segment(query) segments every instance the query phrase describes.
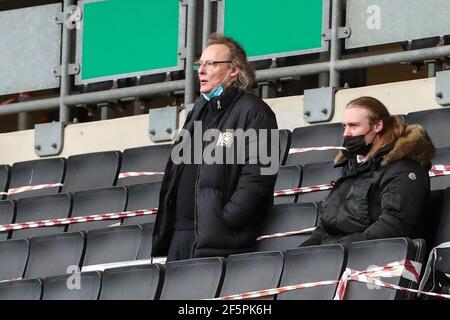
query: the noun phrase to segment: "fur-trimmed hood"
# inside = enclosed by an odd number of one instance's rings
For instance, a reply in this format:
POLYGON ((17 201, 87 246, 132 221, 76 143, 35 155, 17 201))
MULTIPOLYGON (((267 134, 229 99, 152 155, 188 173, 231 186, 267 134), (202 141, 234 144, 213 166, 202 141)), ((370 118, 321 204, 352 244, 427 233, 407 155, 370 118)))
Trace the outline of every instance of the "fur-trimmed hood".
MULTIPOLYGON (((433 159, 435 152, 435 148, 425 129, 420 125, 415 124, 411 125, 408 125, 404 133, 396 142, 390 151, 382 157, 381 167, 385 167, 394 162, 403 159, 408 159, 416 162, 427 170, 431 169, 431 160, 433 159)), ((335 165, 340 165, 347 159, 341 150, 334 160, 335 165)))

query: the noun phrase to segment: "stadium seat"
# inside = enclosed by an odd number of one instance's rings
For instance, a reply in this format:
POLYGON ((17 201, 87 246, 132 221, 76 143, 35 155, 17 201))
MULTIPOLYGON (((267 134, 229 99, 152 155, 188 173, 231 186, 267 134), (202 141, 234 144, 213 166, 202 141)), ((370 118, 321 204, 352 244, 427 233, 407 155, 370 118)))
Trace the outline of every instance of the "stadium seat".
POLYGON ((439 108, 441 109, 436 109, 414 112, 408 113, 406 117, 406 122, 409 124, 421 124, 427 131, 436 148, 450 147, 450 141, 448 137, 450 137, 450 108, 439 108))
MULTIPOLYGON (((358 271, 366 270, 371 267, 381 267, 393 262, 400 261, 405 259, 415 261, 418 255, 417 250, 412 241, 406 238, 393 238, 391 239, 384 239, 356 242, 349 244, 347 267, 358 271)), ((343 299, 348 300, 404 300, 411 296, 402 291, 389 288, 372 286, 362 282, 349 281, 347 285, 347 289, 343 299)), ((379 280, 392 284, 417 289, 417 284, 403 277, 384 277, 379 280)), ((422 263, 421 260, 416 262, 422 263)))
MULTIPOLYGON (((301 187, 309 187, 317 185, 328 184, 333 181, 336 181, 340 176, 341 172, 341 168, 336 168, 333 166, 333 162, 322 162, 320 163, 316 163, 310 164, 303 166, 303 174, 301 187)), ((297 201, 302 203, 307 202, 320 201, 324 199, 328 195, 330 191, 322 191, 303 194, 300 194, 297 201)))
POLYGON ((290 130, 286 129, 280 129, 279 131, 280 145, 280 165, 284 165, 286 161, 290 147, 292 134, 290 130))
POLYGON ((17 240, 4 240, 0 241, 0 281, 2 280, 17 279, 23 277, 28 258, 29 252, 29 243, 27 239, 19 239, 17 240))
MULTIPOLYGON (((284 267, 281 280, 280 287, 309 283, 320 281, 339 280, 345 266, 345 248, 340 245, 322 245, 320 246, 313 246, 287 250, 285 253, 284 267)), ((335 293, 338 284, 333 284, 288 291, 277 295, 277 300, 333 300, 335 293)))
MULTIPOLYGON (((158 208, 159 201, 159 197, 161 186, 161 182, 152 182, 146 183, 128 186, 128 199, 126 209, 128 211, 144 209, 158 208)), ((156 218, 156 215, 147 215, 138 217, 125 218, 123 224, 127 225, 130 224, 140 224, 154 222, 156 218)))
MULTIPOLYGON (((299 187, 301 185, 302 177, 302 168, 299 166, 281 166, 278 172, 277 179, 275 185, 275 191, 290 189, 299 187)), ((286 196, 274 197, 274 204, 291 203, 296 201, 297 197, 296 195, 290 195, 286 196)))
POLYGON ((450 241, 450 187, 448 188, 447 188, 443 194, 443 202, 442 211, 440 215, 440 218, 438 222, 437 234, 436 236, 435 245, 437 245, 445 242, 450 241))
MULTIPOLYGON (((54 159, 37 160, 14 163, 11 169, 11 178, 9 188, 15 188, 27 186, 33 186, 47 184, 55 184, 63 182, 65 171, 65 159, 61 158, 52 158, 54 159)), ((17 199, 34 196, 54 194, 59 192, 61 190, 61 186, 58 186, 50 188, 45 188, 38 190, 29 191, 8 195, 8 199, 17 199)))
POLYGON ((120 151, 110 151, 106 152, 100 152, 83 154, 71 156, 67 159, 67 164, 65 177, 62 192, 74 192, 98 188, 110 187, 115 184, 118 174, 121 156, 120 151))
POLYGON ((84 247, 84 235, 80 232, 73 232, 32 238, 29 240, 30 244, 30 252, 27 266, 25 272, 25 278, 42 278, 66 274, 68 266, 80 266, 84 247))
POLYGON ((138 225, 131 225, 129 226, 121 226, 88 231, 86 238, 86 249, 83 264, 83 266, 116 262, 128 261, 137 259, 139 249, 141 241, 141 236, 142 228, 138 225))
MULTIPOLYGON (((341 146, 343 139, 343 128, 341 123, 333 123, 331 124, 326 124, 302 127, 294 129, 292 136, 291 144, 290 148, 324 147, 325 146, 341 146)), ((311 151, 300 153, 295 153, 289 154, 286 161, 286 165, 304 165, 306 164, 334 160, 338 152, 337 150, 328 150, 324 151, 311 151)))
MULTIPOLYGON (((10 171, 11 169, 9 165, 0 165, 0 192, 7 192, 8 190, 10 178, 10 171)), ((4 194, 0 194, 0 200, 5 199, 6 199, 6 195, 4 194)))
POLYGON ((102 273, 102 288, 99 300, 154 300, 158 298, 161 289, 164 271, 163 267, 157 264, 141 265, 107 269, 102 273))
MULTIPOLYGON (((273 206, 263 223, 260 236, 271 235, 277 233, 292 231, 298 231, 310 228, 315 227, 317 222, 317 205, 314 203, 293 203, 289 204, 281 204, 273 206)), ((311 235, 309 234, 300 234, 281 237, 270 238, 257 241, 256 251, 284 250, 296 248, 311 235)))
POLYGON ((101 274, 95 270, 91 272, 86 272, 50 277, 48 277, 43 280, 43 289, 42 300, 97 300, 99 295, 101 284, 101 274), (77 280, 76 277, 80 277, 77 280))
POLYGON ((223 277, 225 261, 222 257, 211 257, 209 258, 202 258, 169 262, 165 266, 165 278, 160 298, 162 300, 190 300, 207 299, 217 297, 219 292, 223 277))
MULTIPOLYGON (((122 186, 123 187, 114 187, 76 192, 73 196, 73 200, 72 217, 84 216, 89 215, 107 213, 123 212, 125 208, 127 199, 127 192, 126 188, 122 186)), ((85 231, 102 228, 118 224, 122 221, 120 219, 116 220, 95 221, 72 224, 68 225, 68 231, 85 231)))
MULTIPOLYGON (((24 198, 17 201, 16 217, 15 222, 17 223, 51 219, 64 218, 69 217, 71 208, 71 198, 70 194, 65 193, 50 195, 24 198)), ((66 225, 58 225, 60 226, 42 227, 18 230, 12 231, 12 239, 23 238, 29 238, 37 236, 42 236, 61 233, 65 231, 66 225)))
POLYGON ((42 291, 42 283, 40 279, 29 279, 25 280, 20 280, 0 283, 0 300, 40 300, 42 291))
MULTIPOLYGON (((9 224, 13 222, 14 220, 16 208, 14 201, 10 200, 0 200, 0 223, 1 225, 5 224, 9 224)), ((0 232, 0 240, 5 240, 9 237, 9 232, 0 232)))
MULTIPOLYGON (((436 152, 432 162, 433 165, 450 165, 450 147, 446 147, 448 148, 440 148, 436 149, 436 152)), ((430 177, 430 181, 431 185, 430 186, 431 190, 441 190, 445 189, 450 186, 450 175, 444 175, 440 176, 430 177)))
MULTIPOLYGON (((221 291, 219 296, 224 296, 260 290, 274 288, 278 286, 282 272, 284 259, 282 253, 278 251, 266 251, 268 252, 251 253, 231 255, 226 259, 226 270, 221 291)), ((273 296, 261 297, 261 299, 268 300, 273 300, 273 296)))
POLYGON ((142 236, 140 248, 139 247, 138 259, 147 259, 151 258, 152 242, 154 223, 146 223, 141 225, 142 231, 142 236))
MULTIPOLYGON (((164 144, 162 145, 155 145, 128 149, 124 150, 122 163, 120 171, 121 174, 132 172, 164 172, 166 164, 170 156, 170 152, 173 144, 164 144)), ((119 178, 117 184, 120 185, 128 185, 149 182, 162 181, 163 175, 142 175, 144 176, 139 176, 119 178)))

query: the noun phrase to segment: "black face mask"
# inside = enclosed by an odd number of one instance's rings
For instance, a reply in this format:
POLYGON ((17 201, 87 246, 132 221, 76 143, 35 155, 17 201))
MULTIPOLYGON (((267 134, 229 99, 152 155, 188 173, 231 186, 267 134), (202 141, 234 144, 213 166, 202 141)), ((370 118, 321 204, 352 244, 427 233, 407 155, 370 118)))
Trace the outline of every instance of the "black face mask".
POLYGON ((372 147, 372 143, 366 144, 364 138, 367 133, 364 135, 355 136, 349 137, 351 136, 344 137, 343 147, 347 149, 346 153, 350 156, 362 155, 364 156, 369 152, 372 147))

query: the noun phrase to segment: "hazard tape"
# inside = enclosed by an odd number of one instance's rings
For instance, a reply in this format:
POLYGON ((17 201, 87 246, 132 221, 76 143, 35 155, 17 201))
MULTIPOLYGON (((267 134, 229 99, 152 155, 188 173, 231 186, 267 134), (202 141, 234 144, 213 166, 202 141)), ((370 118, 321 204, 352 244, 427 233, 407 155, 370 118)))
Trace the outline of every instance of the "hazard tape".
POLYGON ((73 224, 78 223, 96 221, 113 220, 117 219, 133 217, 156 214, 158 210, 156 207, 151 209, 147 209, 128 211, 112 213, 105 213, 83 216, 68 218, 62 218, 19 223, 9 224, 0 225, 0 232, 15 230, 28 229, 42 227, 47 227, 52 226, 73 224))
POLYGON ((317 227, 311 227, 313 228, 309 228, 301 230, 284 232, 277 233, 266 235, 261 236, 257 237, 257 241, 274 238, 290 236, 292 235, 309 234, 313 232, 316 228, 317 227))
POLYGON ((164 175, 164 172, 126 172, 124 173, 120 173, 118 178, 120 179, 128 177, 145 176, 162 175, 164 175))
POLYGON ((450 175, 450 165, 446 164, 443 164, 439 165, 435 165, 430 169, 429 174, 430 177, 437 177, 441 176, 450 175))
POLYGON ((24 186, 15 188, 11 188, 6 192, 0 192, 0 195, 10 195, 25 192, 38 190, 63 186, 63 184, 61 183, 53 183, 51 184, 42 184, 38 185, 24 186))
POLYGON ((271 296, 285 292, 307 288, 319 287, 320 286, 338 284, 338 286, 334 300, 343 300, 348 281, 354 281, 368 283, 379 286, 400 290, 429 295, 443 298, 450 299, 450 295, 428 292, 406 288, 384 282, 374 277, 396 277, 401 276, 411 281, 418 282, 421 268, 421 264, 417 262, 406 260, 402 260, 385 265, 387 266, 371 268, 364 271, 357 271, 347 268, 342 277, 338 280, 330 280, 313 282, 274 288, 224 296, 212 299, 210 300, 239 300, 271 296))
MULTIPOLYGON (((433 248, 430 253, 428 259, 422 279, 419 285, 419 290, 423 290, 429 279, 432 271, 434 271, 436 260, 437 262, 437 250, 440 249, 450 248, 450 240, 449 242, 445 242, 433 248)), ((434 284, 433 282, 433 287, 430 289, 433 290, 434 288, 434 284)))
POLYGON ((289 154, 304 153, 304 152, 315 151, 337 150, 348 150, 344 147, 336 146, 324 146, 322 147, 316 147, 298 148, 290 148, 289 150, 289 154))
POLYGON ((333 189, 333 185, 331 183, 329 184, 324 184, 311 186, 307 187, 303 187, 290 189, 279 190, 274 192, 274 197, 278 197, 292 195, 302 194, 321 191, 324 191, 333 189))

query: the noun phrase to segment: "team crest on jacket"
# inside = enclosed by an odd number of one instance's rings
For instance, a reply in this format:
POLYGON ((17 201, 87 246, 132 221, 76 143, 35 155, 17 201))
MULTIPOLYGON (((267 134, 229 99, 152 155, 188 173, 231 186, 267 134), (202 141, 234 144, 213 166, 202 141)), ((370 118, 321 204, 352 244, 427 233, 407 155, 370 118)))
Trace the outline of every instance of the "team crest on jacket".
POLYGON ((233 133, 229 132, 221 132, 218 137, 217 147, 218 146, 227 147, 227 148, 231 147, 231 145, 233 141, 233 133))

